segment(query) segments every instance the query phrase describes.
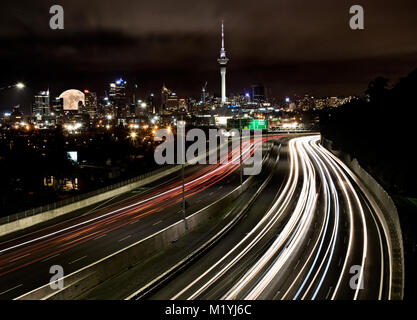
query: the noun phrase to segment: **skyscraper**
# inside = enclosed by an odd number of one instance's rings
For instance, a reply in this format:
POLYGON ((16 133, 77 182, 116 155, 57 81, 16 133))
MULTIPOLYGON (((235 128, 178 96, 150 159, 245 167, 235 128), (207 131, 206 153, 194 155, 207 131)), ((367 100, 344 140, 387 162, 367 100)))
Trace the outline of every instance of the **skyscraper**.
POLYGON ((262 103, 266 101, 266 97, 265 88, 262 84, 255 84, 251 86, 251 95, 252 101, 259 103, 262 103))
POLYGON ((91 119, 94 119, 97 115, 97 96, 95 92, 92 92, 88 90, 84 90, 85 98, 85 108, 88 113, 89 114, 91 119))
POLYGON ((220 65, 221 81, 221 102, 222 104, 226 103, 227 100, 226 95, 226 66, 229 60, 226 56, 226 53, 224 43, 224 22, 222 19, 222 46, 220 52, 220 58, 217 60, 220 65))
POLYGON ((157 112, 155 102, 155 96, 152 92, 148 98, 149 111, 153 114, 156 114, 157 112))
POLYGON ((36 95, 35 96, 34 98, 33 113, 38 119, 40 119, 44 116, 48 116, 51 114, 50 113, 50 112, 49 90, 47 91, 43 91, 36 95))
POLYGON ((110 86, 109 95, 109 99, 113 108, 114 108, 113 113, 115 113, 116 117, 119 118, 124 118, 127 116, 128 106, 128 101, 127 97, 126 86, 127 82, 122 79, 118 79, 115 83, 111 83, 110 86))

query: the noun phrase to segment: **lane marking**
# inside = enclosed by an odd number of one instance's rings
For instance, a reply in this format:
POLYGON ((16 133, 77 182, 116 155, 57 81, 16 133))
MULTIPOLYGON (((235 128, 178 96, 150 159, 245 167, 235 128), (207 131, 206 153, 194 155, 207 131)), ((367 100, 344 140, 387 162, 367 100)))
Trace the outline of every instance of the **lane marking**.
POLYGON ((330 287, 325 299, 326 300, 327 300, 333 287, 330 287))
POLYGON ((294 266, 293 270, 295 270, 300 262, 300 258, 297 262, 298 263, 294 266))
POLYGON ((59 253, 55 255, 54 255, 43 260, 40 262, 45 262, 50 260, 60 255, 60 253, 59 253))
POLYGON ((155 226, 163 222, 163 220, 161 220, 157 222, 152 225, 155 226))
POLYGON ((21 259, 26 257, 30 255, 30 253, 13 259, 11 260, 10 261, 10 262, 14 262, 21 259))
POLYGON ((72 264, 81 260, 87 257, 88 256, 84 256, 82 257, 77 259, 69 263, 70 264, 72 264))
POLYGON ((117 241, 120 242, 121 242, 133 236, 129 235, 117 241))
POLYGON ((104 234, 102 235, 97 237, 92 240, 96 240, 104 237, 108 234, 104 234))
POLYGON ((22 286, 24 285, 22 284, 20 284, 12 288, 7 290, 0 293, 0 295, 2 295, 9 292, 22 286))

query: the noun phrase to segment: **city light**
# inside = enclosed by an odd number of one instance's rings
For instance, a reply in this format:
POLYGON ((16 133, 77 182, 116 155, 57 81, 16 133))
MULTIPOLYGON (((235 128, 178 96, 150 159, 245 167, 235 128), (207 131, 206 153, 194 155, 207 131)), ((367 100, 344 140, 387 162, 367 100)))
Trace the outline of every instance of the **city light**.
POLYGON ((298 123, 296 122, 292 123, 288 123, 282 125, 284 126, 281 127, 288 129, 294 129, 298 127, 298 123))
MULTIPOLYGON (((406 11, 383 5, 356 5, 336 4, 329 8, 305 0, 302 6, 271 1, 254 5, 246 0, 226 7, 225 3, 193 5, 195 0, 172 4, 168 0, 149 3, 112 1, 101 6, 80 1, 58 5, 5 6, 2 11, 7 27, 3 28, 2 75, 0 86, 0 300, 144 300, 181 301, 140 306, 139 312, 157 318, 266 318, 265 314, 285 315, 278 302, 267 309, 254 300, 307 301, 344 300, 413 300, 413 268, 416 232, 411 216, 417 207, 417 158, 409 150, 414 142, 414 120, 412 116, 417 85, 417 68, 412 60, 417 19, 410 20, 417 6, 406 11), (393 45, 374 47, 374 39, 385 39, 393 45), (376 27, 385 25, 389 17, 390 32, 376 27), (27 30, 12 30, 23 21, 27 30), (180 302, 194 300, 193 307, 180 302), (226 30, 221 15, 227 16, 226 30), (403 56, 390 54, 394 49, 403 56), (406 69, 413 73, 404 78, 406 69)), ((337 314, 325 309, 318 316, 338 316, 346 311, 342 307, 337 314)))
POLYGON ((131 124, 128 126, 132 129, 138 129, 141 127, 137 124, 131 124))

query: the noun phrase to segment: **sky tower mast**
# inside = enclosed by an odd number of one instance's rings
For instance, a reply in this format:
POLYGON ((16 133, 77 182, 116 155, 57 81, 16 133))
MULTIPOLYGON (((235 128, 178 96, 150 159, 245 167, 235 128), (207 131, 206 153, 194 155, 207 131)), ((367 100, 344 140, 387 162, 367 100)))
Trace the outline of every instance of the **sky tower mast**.
POLYGON ((217 60, 220 65, 221 81, 221 103, 223 104, 227 102, 226 93, 226 66, 229 60, 226 56, 226 54, 224 42, 224 22, 222 19, 222 25, 221 23, 222 31, 222 44, 220 52, 220 58, 217 60))

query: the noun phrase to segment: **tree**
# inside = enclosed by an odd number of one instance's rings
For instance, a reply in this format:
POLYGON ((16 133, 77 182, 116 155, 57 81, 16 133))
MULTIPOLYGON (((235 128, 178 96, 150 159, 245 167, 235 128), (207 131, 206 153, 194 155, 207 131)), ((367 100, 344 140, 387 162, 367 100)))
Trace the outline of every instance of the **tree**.
POLYGON ((386 98, 387 98, 389 91, 388 87, 389 81, 389 79, 382 77, 377 77, 376 79, 371 81, 369 84, 368 88, 365 92, 370 98, 371 103, 375 104, 384 103, 386 98))

